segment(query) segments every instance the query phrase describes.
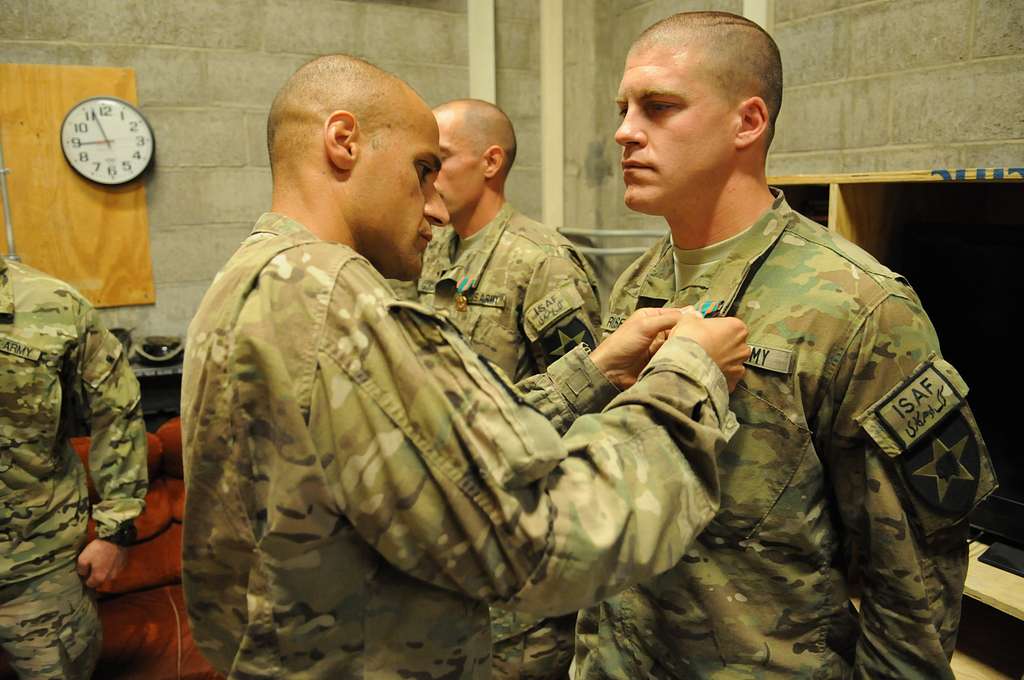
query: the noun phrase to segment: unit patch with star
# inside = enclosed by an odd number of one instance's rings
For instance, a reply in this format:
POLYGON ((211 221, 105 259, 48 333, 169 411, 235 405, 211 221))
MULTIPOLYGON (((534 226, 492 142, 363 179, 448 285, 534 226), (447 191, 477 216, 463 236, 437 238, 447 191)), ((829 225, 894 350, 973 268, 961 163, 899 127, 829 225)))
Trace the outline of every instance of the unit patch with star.
MULTIPOLYGON (((912 376, 895 387, 857 419, 884 452, 896 459, 905 481, 919 503, 942 516, 961 517, 979 502, 979 483, 984 494, 992 483, 990 466, 975 424, 966 403, 967 386, 949 363, 933 356, 919 367, 912 376)), ((935 522, 922 519, 928 528, 937 527, 935 522)))
POLYGON ((541 338, 541 346, 544 350, 546 362, 549 365, 563 356, 578 345, 584 344, 592 350, 596 344, 592 333, 579 317, 575 317, 567 323, 554 328, 541 338))

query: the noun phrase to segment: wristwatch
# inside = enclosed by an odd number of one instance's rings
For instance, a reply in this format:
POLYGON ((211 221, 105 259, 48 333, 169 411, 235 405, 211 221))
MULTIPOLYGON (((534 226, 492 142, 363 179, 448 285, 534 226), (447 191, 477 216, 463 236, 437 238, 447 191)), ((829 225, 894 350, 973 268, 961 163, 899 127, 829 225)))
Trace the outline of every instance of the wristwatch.
POLYGON ((137 531, 133 520, 126 520, 118 525, 116 530, 108 536, 101 536, 100 539, 123 547, 130 546, 135 542, 137 531))

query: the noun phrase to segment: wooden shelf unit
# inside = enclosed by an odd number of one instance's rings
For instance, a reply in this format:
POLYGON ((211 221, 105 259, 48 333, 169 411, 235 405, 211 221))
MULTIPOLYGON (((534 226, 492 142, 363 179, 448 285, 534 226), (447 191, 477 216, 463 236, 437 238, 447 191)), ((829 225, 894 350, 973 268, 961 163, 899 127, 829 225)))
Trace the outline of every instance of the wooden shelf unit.
POLYGON ((889 264, 890 246, 899 229, 916 223, 998 225, 1020 225, 1024 211, 1024 168, 961 168, 907 172, 777 176, 769 178, 769 184, 782 188, 791 206, 798 211, 825 224, 874 255, 885 264, 889 264), (827 220, 824 214, 823 205, 827 205, 827 220))

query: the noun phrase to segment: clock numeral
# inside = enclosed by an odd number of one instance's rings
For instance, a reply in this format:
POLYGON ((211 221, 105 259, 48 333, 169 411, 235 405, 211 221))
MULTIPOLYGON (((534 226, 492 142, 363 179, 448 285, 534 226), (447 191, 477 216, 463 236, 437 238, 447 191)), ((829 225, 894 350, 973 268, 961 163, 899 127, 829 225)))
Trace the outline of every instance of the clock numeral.
POLYGON ((80 152, 79 157, 80 162, 88 162, 89 160, 89 156, 87 152, 80 152))
POLYGON ((136 137, 137 142, 137 146, 141 147, 146 145, 146 137, 140 135, 136 137))
POLYGON ((101 167, 101 163, 99 162, 95 162, 93 163, 94 167, 94 172, 99 172, 99 171, 101 167))
POLYGON ((75 148, 79 148, 81 146, 81 142, 79 138, 78 137, 74 137, 70 139, 71 146, 75 148))
POLYGON ((79 133, 88 133, 88 123, 74 123, 74 132, 79 133))
POLYGON ((92 121, 96 120, 96 116, 95 111, 90 109, 90 110, 85 111, 85 115, 86 121, 92 121))
POLYGON ((137 121, 129 121, 129 124, 130 132, 138 132, 139 124, 137 121))
POLYGON ((108 104, 101 104, 99 107, 99 115, 104 117, 108 117, 112 115, 112 107, 108 104))
POLYGON ((141 151, 137 151, 132 154, 132 158, 140 160, 142 159, 141 151))
POLYGON ((122 161, 121 166, 123 170, 127 172, 131 172, 132 168, 132 164, 128 161, 122 161))
POLYGON ((118 173, 116 166, 110 164, 107 168, 108 175, 112 178, 116 177, 118 173))

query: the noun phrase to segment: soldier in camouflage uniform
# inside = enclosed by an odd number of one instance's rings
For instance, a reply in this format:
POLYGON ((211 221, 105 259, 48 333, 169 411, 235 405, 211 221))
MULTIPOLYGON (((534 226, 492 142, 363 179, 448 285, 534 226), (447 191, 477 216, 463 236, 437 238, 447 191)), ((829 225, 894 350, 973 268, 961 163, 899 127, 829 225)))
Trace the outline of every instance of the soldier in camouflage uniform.
MULTIPOLYGON (((436 185, 450 216, 450 227, 438 228, 424 254, 422 274, 417 284, 419 302, 445 312, 473 349, 499 366, 516 382, 540 373, 581 342, 592 348, 601 322, 596 283, 588 265, 571 243, 554 230, 519 213, 505 199, 504 186, 517 152, 513 124, 502 110, 487 102, 472 99, 452 101, 433 109, 438 124, 442 166, 436 185)), ((550 620, 497 609, 492 610, 493 670, 494 678, 532 680, 566 677, 572 659, 575 614, 550 620)))
POLYGON ((139 388, 117 339, 103 327, 91 305, 69 285, 19 263, 0 258, 0 644, 20 678, 89 678, 99 656, 101 630, 94 601, 82 586, 97 587, 114 578, 125 563, 124 546, 134 537, 133 519, 142 512, 147 485, 145 432, 139 407, 139 388), (90 505, 83 466, 66 439, 72 416, 72 395, 87 411, 93 432, 89 461, 91 477, 102 500, 90 510, 99 538, 85 545, 90 505))
POLYGON ((488 602, 547 616, 568 613, 671 566, 717 507, 716 456, 734 429, 722 370, 735 383, 747 351, 740 321, 686 316, 651 359, 654 336, 673 325, 680 314, 637 314, 589 356, 581 345, 516 391, 504 375, 470 349, 458 330, 424 306, 395 298, 384 278, 413 279, 434 224, 448 220, 432 182, 440 165, 436 123, 425 103, 402 81, 356 58, 332 54, 304 65, 287 81, 271 107, 268 136, 274 179, 273 206, 220 272, 190 325, 183 388, 183 429, 187 493, 182 577, 196 641, 214 666, 232 678, 488 678, 490 666, 488 602))
POLYGON ((940 353, 934 330, 908 282, 844 239, 793 211, 765 181, 764 160, 781 99, 781 63, 773 40, 757 26, 733 14, 678 14, 646 30, 629 52, 619 93, 623 119, 615 138, 623 148, 627 204, 637 211, 665 216, 672 233, 627 268, 613 289, 606 329, 610 332, 635 308, 693 305, 711 315, 734 313, 749 325, 752 351, 747 372, 730 403, 742 426, 719 460, 723 493, 720 511, 675 568, 579 614, 576 678, 954 678, 948 664, 954 648, 967 561, 967 513, 995 487, 992 465, 966 400, 967 385, 940 353), (859 612, 851 605, 855 582, 861 583, 859 612))

